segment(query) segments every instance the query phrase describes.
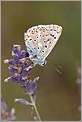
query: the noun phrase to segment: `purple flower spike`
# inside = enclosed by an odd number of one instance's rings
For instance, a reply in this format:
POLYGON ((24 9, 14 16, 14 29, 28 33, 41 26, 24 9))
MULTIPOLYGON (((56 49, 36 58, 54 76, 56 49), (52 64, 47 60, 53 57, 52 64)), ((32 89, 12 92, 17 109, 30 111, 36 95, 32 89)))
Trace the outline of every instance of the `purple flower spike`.
MULTIPOLYGON (((30 72, 35 65, 33 62, 30 62, 29 64, 30 57, 29 59, 29 55, 27 51, 23 50, 22 49, 20 45, 13 45, 13 48, 12 53, 13 59, 10 59, 4 60, 4 63, 8 63, 10 66, 9 65, 9 70, 12 75, 4 80, 4 82, 6 82, 7 84, 8 80, 12 80, 15 84, 16 82, 24 92, 29 95, 31 102, 29 102, 23 98, 15 99, 15 102, 18 102, 25 105, 29 105, 32 107, 30 108, 35 108, 36 113, 38 117, 38 120, 41 120, 39 115, 35 104, 36 96, 37 83, 35 82, 40 78, 38 77, 37 77, 33 80, 30 79, 30 72)), ((14 120, 14 115, 15 111, 13 108, 8 116, 11 117, 6 119, 7 120, 14 120)))
POLYGON ((36 81, 38 80, 38 77, 33 80, 30 79, 29 75, 31 70, 34 66, 33 62, 29 63, 28 64, 29 59, 28 55, 29 57, 28 51, 27 53, 24 49, 23 51, 20 45, 14 45, 13 47, 12 56, 13 54, 13 59, 9 60, 10 59, 4 60, 5 63, 9 63, 10 64, 9 68, 10 72, 12 75, 12 76, 6 79, 5 78, 5 82, 8 82, 8 80, 11 80, 15 83, 20 84, 22 90, 25 91, 26 94, 33 95, 35 96, 36 92, 37 85, 36 81))
POLYGON ((24 83, 28 82, 29 79, 27 78, 30 76, 28 76, 30 72, 33 67, 33 62, 29 64, 28 62, 29 56, 28 58, 29 55, 27 51, 23 50, 22 49, 20 45, 13 45, 13 52, 12 50, 13 59, 8 60, 10 59, 4 60, 4 63, 6 63, 10 64, 9 68, 10 72, 13 76, 9 77, 11 78, 5 80, 5 82, 9 82, 7 81, 10 79, 14 82, 20 84, 26 84, 24 83))
POLYGON ((11 121, 16 119, 15 114, 15 110, 16 109, 12 108, 10 113, 9 113, 7 104, 5 102, 3 98, 1 96, 1 120, 6 121, 11 121))

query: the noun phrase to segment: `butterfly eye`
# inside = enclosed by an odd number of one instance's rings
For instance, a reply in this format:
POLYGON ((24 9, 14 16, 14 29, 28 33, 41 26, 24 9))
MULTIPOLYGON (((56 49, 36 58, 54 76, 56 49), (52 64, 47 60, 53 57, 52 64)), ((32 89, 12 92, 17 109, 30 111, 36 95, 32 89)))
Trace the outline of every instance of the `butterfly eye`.
POLYGON ((39 50, 39 47, 38 48, 39 50))
POLYGON ((44 51, 45 50, 41 51, 44 52, 44 51))

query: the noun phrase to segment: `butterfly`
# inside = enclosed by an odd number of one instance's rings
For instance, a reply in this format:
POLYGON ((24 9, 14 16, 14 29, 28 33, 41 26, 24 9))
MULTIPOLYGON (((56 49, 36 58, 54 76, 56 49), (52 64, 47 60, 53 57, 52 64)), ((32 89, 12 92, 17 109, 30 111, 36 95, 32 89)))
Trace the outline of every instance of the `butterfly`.
POLYGON ((27 50, 28 54, 29 52, 29 56, 30 60, 35 64, 33 65, 40 64, 38 65, 42 66, 46 65, 47 61, 46 60, 47 57, 50 53, 56 44, 59 39, 60 36, 62 32, 62 27, 58 25, 51 24, 49 25, 42 25, 34 26, 28 29, 27 32, 24 33, 24 37, 25 43, 27 50))

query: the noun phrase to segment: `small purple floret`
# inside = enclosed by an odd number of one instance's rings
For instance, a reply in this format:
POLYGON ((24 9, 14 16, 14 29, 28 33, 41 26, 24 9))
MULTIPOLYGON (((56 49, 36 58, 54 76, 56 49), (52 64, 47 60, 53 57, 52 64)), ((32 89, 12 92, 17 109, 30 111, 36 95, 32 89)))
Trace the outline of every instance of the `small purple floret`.
POLYGON ((9 68, 10 72, 10 73, 14 74, 19 72, 18 71, 16 68, 12 67, 9 68))
POLYGON ((19 102, 26 105, 31 105, 33 104, 27 101, 27 100, 23 98, 18 98, 20 99, 15 99, 14 102, 19 102))
POLYGON ((19 74, 16 75, 18 76, 11 76, 11 80, 15 83, 22 84, 20 83, 25 84, 27 81, 28 83, 28 80, 23 78, 24 77, 19 74))
POLYGON ((21 86, 22 90, 23 90, 27 93, 32 93, 33 95, 36 90, 37 86, 36 81, 33 80, 33 81, 28 82, 24 85, 26 86, 21 86))
POLYGON ((13 45, 13 53, 19 55, 19 54, 21 51, 21 46, 17 45, 13 45))
POLYGON ((19 55, 19 59, 25 58, 26 56, 26 51, 24 50, 22 50, 19 55))
POLYGON ((10 59, 8 63, 11 65, 14 65, 15 67, 16 63, 13 59, 11 61, 10 59))

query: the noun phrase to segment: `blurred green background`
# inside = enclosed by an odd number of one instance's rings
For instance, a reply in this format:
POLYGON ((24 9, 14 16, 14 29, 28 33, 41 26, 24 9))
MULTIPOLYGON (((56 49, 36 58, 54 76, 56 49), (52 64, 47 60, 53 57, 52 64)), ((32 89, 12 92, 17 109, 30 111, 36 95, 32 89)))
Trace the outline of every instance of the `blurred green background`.
POLYGON ((46 1, 28 1, 20 2, 2 1, 1 4, 1 35, 2 67, 2 85, 1 87, 3 96, 9 108, 9 110, 13 107, 17 108, 16 109, 16 113, 17 119, 15 120, 24 121, 30 121, 34 119, 31 116, 31 111, 30 107, 23 105, 19 103, 14 103, 14 99, 22 97, 28 99, 30 98, 22 92, 18 85, 10 81, 7 84, 3 82, 5 78, 6 78, 11 75, 10 74, 8 70, 8 65, 3 63, 3 60, 8 58, 12 59, 11 53, 13 44, 18 44, 22 45, 22 48, 26 50, 26 48, 24 42, 24 32, 30 27, 41 24, 57 24, 62 26, 63 28, 63 32, 57 44, 51 53, 47 58, 47 61, 49 61, 45 67, 38 66, 38 65, 34 68, 33 69, 31 73, 31 77, 32 79, 39 75, 40 79, 37 83, 38 84, 37 93, 37 97, 36 104, 42 120, 47 121, 71 121, 80 120, 80 110, 79 112, 78 108, 80 105, 80 83, 79 86, 76 82, 77 78, 78 80, 78 75, 77 71, 80 66, 81 60, 81 56, 80 58, 81 52, 81 2, 79 1, 50 1, 52 2, 46 1), (63 66, 63 69, 61 69, 62 73, 62 75, 55 70, 55 64, 57 64, 63 66))

